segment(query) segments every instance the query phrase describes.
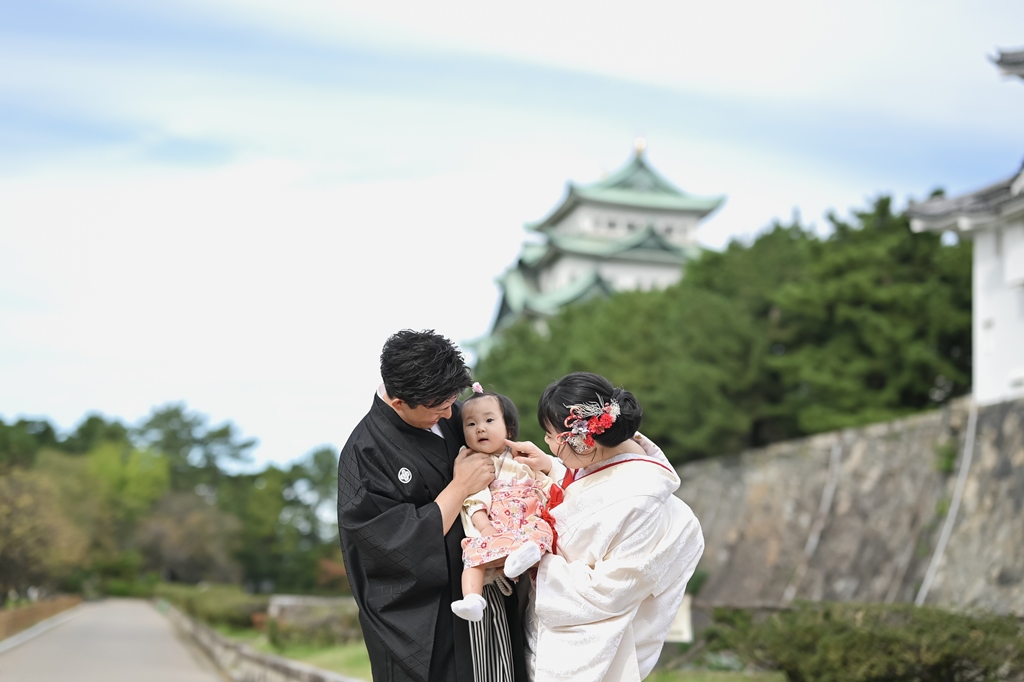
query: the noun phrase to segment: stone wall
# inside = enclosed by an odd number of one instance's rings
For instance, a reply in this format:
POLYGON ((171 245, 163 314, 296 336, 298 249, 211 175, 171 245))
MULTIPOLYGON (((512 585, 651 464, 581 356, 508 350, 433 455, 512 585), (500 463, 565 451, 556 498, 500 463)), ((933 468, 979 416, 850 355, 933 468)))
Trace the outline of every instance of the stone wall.
POLYGON ((322 597, 291 595, 273 595, 270 600, 267 614, 277 628, 277 641, 325 645, 342 644, 363 639, 358 616, 358 608, 353 597, 322 597))
MULTIPOLYGON (((692 506, 703 526, 707 548, 699 569, 708 574, 694 607, 699 612, 720 604, 773 609, 797 600, 913 602, 928 570, 953 494, 964 447, 969 413, 969 399, 958 399, 944 409, 892 422, 825 434, 682 467, 680 496, 692 506), (955 452, 956 459, 951 471, 947 465, 955 452)), ((1024 614, 1024 400, 979 408, 974 452, 960 509, 925 603, 954 608, 975 608, 1024 614)))
POLYGON ((165 612, 178 631, 190 639, 202 650, 227 678, 235 682, 364 682, 360 680, 273 655, 261 653, 245 645, 233 641, 182 613, 166 602, 159 602, 160 609, 165 612))

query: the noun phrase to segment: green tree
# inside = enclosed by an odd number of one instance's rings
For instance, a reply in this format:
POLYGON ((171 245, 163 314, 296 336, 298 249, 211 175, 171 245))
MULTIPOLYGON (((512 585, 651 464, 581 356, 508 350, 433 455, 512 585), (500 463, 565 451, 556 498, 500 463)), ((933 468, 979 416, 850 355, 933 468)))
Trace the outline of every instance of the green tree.
POLYGON ((115 419, 107 420, 101 415, 97 413, 87 415, 78 425, 68 438, 61 444, 61 449, 66 452, 79 453, 87 453, 103 443, 125 443, 129 441, 129 430, 124 424, 115 419))
POLYGON ((335 530, 326 513, 326 506, 334 500, 335 491, 330 490, 329 480, 336 486, 336 456, 333 451, 323 447, 287 470, 270 465, 260 473, 238 475, 222 479, 217 492, 217 506, 241 520, 240 543, 235 556, 243 568, 245 581, 253 588, 272 586, 276 589, 309 590, 316 588, 317 565, 320 558, 328 556, 336 545, 335 530))
POLYGON ((40 472, 15 469, 0 476, 0 605, 5 600, 10 590, 21 591, 30 586, 53 586, 82 560, 87 548, 87 541, 54 502, 59 499, 59 491, 53 482, 40 472))
POLYGON ((238 549, 241 527, 238 520, 192 492, 174 492, 161 499, 156 508, 139 526, 137 541, 149 567, 160 572, 165 580, 193 583, 203 580, 214 582, 237 582, 241 576, 240 568, 233 556, 238 549))
POLYGON ((124 526, 131 527, 167 492, 169 485, 169 473, 167 459, 150 451, 134 449, 130 444, 107 441, 90 451, 85 459, 88 472, 94 481, 92 495, 93 499, 101 499, 111 510, 112 515, 124 526))
POLYGON ((541 392, 547 384, 570 371, 593 371, 634 392, 645 406, 643 431, 660 444, 675 462, 710 454, 722 448, 736 449, 744 443, 751 419, 740 397, 753 380, 758 351, 756 329, 742 307, 715 293, 676 286, 660 292, 630 292, 573 306, 548 321, 546 334, 525 322, 511 328, 477 368, 476 375, 490 389, 508 394, 524 412, 521 437, 537 441, 544 436, 532 415, 541 392))
POLYGON ((222 466, 227 463, 247 461, 247 453, 256 443, 256 439, 242 439, 235 424, 228 422, 212 428, 207 423, 207 417, 198 413, 188 411, 184 404, 178 403, 157 407, 135 432, 135 439, 144 447, 152 448, 164 454, 169 461, 171 487, 175 490, 191 490, 197 485, 212 485, 223 475, 222 466))
MULTIPOLYGON (((889 199, 883 198, 848 222, 832 218, 833 234, 822 240, 795 222, 789 225, 776 224, 749 242, 733 241, 722 253, 708 252, 689 266, 681 283, 664 291, 630 292, 571 306, 539 326, 524 321, 506 331, 475 370, 486 387, 507 394, 529 414, 546 384, 569 371, 592 370, 635 392, 645 407, 644 430, 677 462, 827 430, 886 419, 933 406, 968 389, 970 373, 970 244, 944 245, 936 234, 912 234, 906 217, 892 213, 889 199)), ((522 436, 535 441, 543 435, 532 419, 525 418, 522 436)))
POLYGON ((12 467, 29 467, 34 464, 40 447, 40 443, 36 436, 26 425, 25 421, 19 421, 8 425, 0 418, 0 473, 12 467))
POLYGON ((789 224, 776 223, 749 242, 734 239, 723 252, 705 251, 700 259, 688 266, 682 288, 689 291, 702 290, 714 292, 741 307, 757 327, 757 350, 756 375, 743 391, 743 406, 752 419, 748 445, 758 446, 804 434, 783 404, 785 392, 780 374, 767 359, 769 355, 783 355, 792 340, 792 334, 780 324, 781 312, 775 297, 780 288, 789 284, 805 281, 817 238, 795 219, 789 224))
POLYGON ((794 416, 801 431, 810 433, 890 419, 935 405, 968 389, 970 380, 971 336, 971 250, 968 242, 944 246, 937 234, 912 234, 907 217, 892 213, 890 199, 882 196, 869 211, 855 213, 853 223, 830 216, 833 232, 826 240, 814 242, 806 279, 783 285, 772 297, 781 312, 780 327, 787 341, 784 352, 771 357, 768 364, 783 379, 785 411, 794 416))
POLYGON ((118 443, 107 441, 85 455, 70 454, 49 450, 40 453, 35 472, 48 481, 55 491, 50 503, 73 525, 77 536, 85 543, 86 553, 67 576, 66 586, 74 587, 108 578, 135 579, 141 564, 134 551, 136 530, 140 521, 150 514, 156 502, 168 490, 168 471, 166 458, 154 453, 135 449, 128 442, 118 443))

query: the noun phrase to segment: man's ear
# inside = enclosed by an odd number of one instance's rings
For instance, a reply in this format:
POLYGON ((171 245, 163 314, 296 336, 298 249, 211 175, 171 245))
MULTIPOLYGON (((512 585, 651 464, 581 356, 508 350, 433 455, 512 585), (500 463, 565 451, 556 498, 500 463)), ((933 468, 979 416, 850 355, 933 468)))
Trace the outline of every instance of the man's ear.
POLYGON ((389 403, 395 411, 400 412, 409 405, 403 399, 394 397, 390 397, 389 403))

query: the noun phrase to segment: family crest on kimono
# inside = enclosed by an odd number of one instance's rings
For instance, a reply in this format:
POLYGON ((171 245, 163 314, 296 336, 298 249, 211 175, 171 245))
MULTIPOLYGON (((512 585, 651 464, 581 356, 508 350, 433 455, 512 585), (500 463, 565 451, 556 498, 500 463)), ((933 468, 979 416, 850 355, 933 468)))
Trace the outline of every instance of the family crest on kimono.
POLYGON ((537 415, 553 458, 528 441, 510 444, 517 459, 562 481, 563 502, 550 511, 557 534, 557 552, 544 555, 539 562, 527 625, 528 666, 534 682, 602 681, 607 682, 639 682, 652 671, 705 545, 700 525, 690 508, 674 494, 681 481, 661 449, 638 432, 643 408, 633 394, 592 373, 577 372, 548 385, 539 402, 537 415))
POLYGON ((508 396, 484 391, 479 383, 473 383, 473 394, 462 403, 462 421, 467 448, 490 455, 494 463, 495 477, 489 486, 468 497, 464 502, 461 516, 467 537, 462 541, 463 570, 462 579, 463 598, 452 603, 451 608, 456 615, 470 621, 481 621, 487 605, 482 593, 488 568, 503 566, 504 576, 515 579, 538 562, 544 552, 551 552, 554 541, 554 532, 549 522, 547 506, 553 490, 556 501, 560 500, 561 492, 550 477, 514 459, 506 442, 518 436, 518 409, 508 396))

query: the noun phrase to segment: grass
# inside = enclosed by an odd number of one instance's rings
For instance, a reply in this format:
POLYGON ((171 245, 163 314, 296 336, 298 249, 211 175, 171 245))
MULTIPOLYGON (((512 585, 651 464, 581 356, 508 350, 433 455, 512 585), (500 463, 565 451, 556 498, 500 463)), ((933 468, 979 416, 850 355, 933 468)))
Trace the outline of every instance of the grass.
POLYGON ((365 680, 371 680, 371 671, 370 664, 365 647, 361 642, 322 648, 293 646, 280 651, 268 646, 264 651, 308 664, 322 669, 365 680))
MULTIPOLYGON (((234 640, 248 645, 259 651, 283 657, 347 676, 369 681, 371 677, 370 663, 363 642, 329 647, 319 647, 295 645, 280 649, 273 647, 262 633, 252 629, 241 629, 222 625, 214 627, 218 632, 234 640)), ((786 678, 780 673, 750 673, 726 671, 685 670, 681 671, 656 671, 646 678, 647 682, 784 682, 786 678)))
POLYGON ((320 647, 301 645, 291 645, 280 649, 273 646, 262 633, 250 628, 238 628, 217 624, 214 629, 221 634, 233 640, 247 645, 258 651, 305 663, 322 669, 365 680, 371 680, 371 669, 365 647, 362 642, 328 647, 320 647))
POLYGON ((646 682, 785 682, 785 677, 780 673, 751 673, 727 671, 686 670, 684 671, 656 671, 646 678, 646 682))
POLYGON ((233 640, 244 644, 255 645, 261 640, 265 641, 265 636, 260 632, 251 628, 240 628, 228 625, 218 624, 210 626, 217 632, 233 640))

